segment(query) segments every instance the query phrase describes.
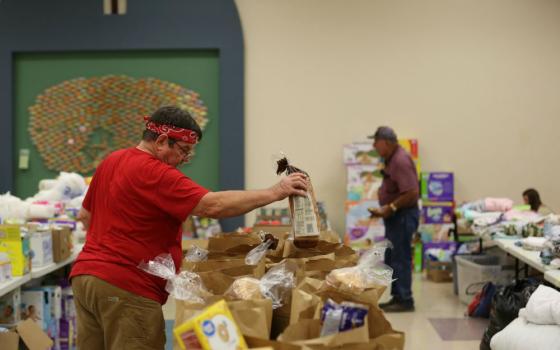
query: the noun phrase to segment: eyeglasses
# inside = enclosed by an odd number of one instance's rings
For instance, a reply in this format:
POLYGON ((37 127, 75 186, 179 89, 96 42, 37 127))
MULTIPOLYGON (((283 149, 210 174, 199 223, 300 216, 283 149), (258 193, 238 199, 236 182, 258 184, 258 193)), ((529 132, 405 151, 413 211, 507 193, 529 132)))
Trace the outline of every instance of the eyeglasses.
POLYGON ((189 161, 193 157, 195 153, 194 148, 183 147, 176 142, 172 143, 177 146, 179 149, 181 154, 185 160, 185 161, 189 161))

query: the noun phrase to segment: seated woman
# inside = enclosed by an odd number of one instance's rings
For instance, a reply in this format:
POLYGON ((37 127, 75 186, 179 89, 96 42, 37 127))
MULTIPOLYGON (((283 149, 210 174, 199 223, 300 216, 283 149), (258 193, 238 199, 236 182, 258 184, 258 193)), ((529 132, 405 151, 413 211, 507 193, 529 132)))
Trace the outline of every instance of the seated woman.
POLYGON ((525 204, 530 206, 531 210, 540 214, 544 216, 552 213, 552 211, 545 205, 541 201, 539 193, 534 189, 531 188, 524 191, 522 195, 523 195, 523 199, 525 204))

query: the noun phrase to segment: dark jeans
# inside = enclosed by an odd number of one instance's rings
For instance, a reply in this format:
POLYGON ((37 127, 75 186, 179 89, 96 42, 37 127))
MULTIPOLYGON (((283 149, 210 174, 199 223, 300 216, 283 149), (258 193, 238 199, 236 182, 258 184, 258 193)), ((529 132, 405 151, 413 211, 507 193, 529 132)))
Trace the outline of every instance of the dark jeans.
POLYGON ((393 269, 393 280, 391 293, 393 297, 400 301, 413 303, 411 286, 412 280, 412 257, 411 240, 418 227, 419 221, 419 211, 417 208, 399 209, 393 216, 384 220, 386 237, 393 245, 393 249, 387 249, 385 257, 385 263, 393 269))

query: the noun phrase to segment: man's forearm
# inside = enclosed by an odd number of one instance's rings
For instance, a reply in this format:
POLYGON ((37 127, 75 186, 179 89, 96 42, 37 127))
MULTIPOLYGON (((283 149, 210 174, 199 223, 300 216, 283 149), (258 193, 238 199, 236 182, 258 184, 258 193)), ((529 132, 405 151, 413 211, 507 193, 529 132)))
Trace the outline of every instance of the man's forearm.
POLYGON ((196 207, 193 213, 195 215, 214 218, 222 218, 242 215, 250 211, 274 202, 278 199, 276 193, 271 189, 264 189, 262 190, 234 191, 228 191, 212 192, 203 197, 200 213, 196 207))
POLYGON ((391 203, 398 209, 412 207, 416 205, 418 200, 418 191, 416 190, 412 190, 405 192, 402 194, 394 201, 391 203))

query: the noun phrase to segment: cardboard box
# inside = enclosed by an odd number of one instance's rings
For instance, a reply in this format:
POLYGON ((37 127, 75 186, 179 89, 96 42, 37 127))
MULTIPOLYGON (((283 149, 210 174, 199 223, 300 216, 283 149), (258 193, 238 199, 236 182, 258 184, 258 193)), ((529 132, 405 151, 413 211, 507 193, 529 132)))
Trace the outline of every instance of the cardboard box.
POLYGON ((422 211, 421 222, 427 224, 448 224, 453 222, 454 202, 436 202, 424 201, 422 204, 422 211))
POLYGON ((378 153, 373 147, 372 142, 356 143, 348 144, 343 146, 343 154, 344 164, 348 165, 353 164, 374 165, 374 166, 380 163, 380 158, 378 153))
POLYGON ((70 350, 75 349, 76 341, 76 333, 75 331, 76 327, 75 323, 75 319, 70 320, 66 319, 61 319, 59 322, 59 329, 58 338, 55 340, 58 344, 58 350, 70 350))
POLYGON ((61 290, 61 317, 59 317, 63 319, 70 320, 77 318, 75 304, 74 302, 73 291, 71 287, 66 287, 61 290))
POLYGON ((51 307, 51 317, 58 320, 62 318, 62 288, 59 286, 45 286, 44 289, 48 291, 49 295, 48 294, 49 300, 49 304, 51 307))
POLYGON ((41 330, 39 326, 34 322, 30 320, 26 320, 17 324, 15 328, 8 332, 0 333, 0 342, 2 350, 23 350, 27 349, 32 350, 41 350, 50 349, 54 344, 47 334, 41 330), (26 346, 24 347, 19 347, 20 338, 26 346))
POLYGON ((55 263, 65 260, 71 256, 73 247, 72 236, 70 228, 66 227, 61 227, 52 229, 53 251, 53 259, 55 263))
POLYGON ((21 293, 21 307, 22 319, 26 320, 30 319, 35 322, 43 331, 47 331, 51 323, 51 308, 49 295, 49 291, 41 288, 40 289, 24 290, 21 293))
POLYGON ((232 350, 237 350, 248 349, 244 339, 225 301, 221 300, 205 309, 200 313, 174 329, 174 335, 181 349, 185 350, 192 348, 207 350, 215 349, 232 350))
POLYGON ((30 244, 32 260, 32 267, 39 267, 47 265, 53 262, 53 244, 52 235, 50 230, 38 230, 34 232, 30 232, 30 244))
POLYGON ((375 165, 349 165, 347 168, 347 200, 352 201, 371 200, 378 201, 378 189, 380 188, 382 181, 382 175, 379 167, 375 165))
POLYGON ((27 234, 22 235, 21 230, 19 225, 0 225, 0 252, 6 253, 8 256, 12 266, 12 276, 22 276, 29 273, 31 265, 30 256, 30 245, 29 238, 27 234))
POLYGON ((21 319, 21 293, 19 287, 11 292, 0 297, 0 325, 5 326, 13 326, 18 323, 21 319))
POLYGON ((439 283, 442 282, 449 282, 453 281, 452 272, 452 262, 444 262, 432 261, 428 260, 426 263, 426 269, 427 279, 431 281, 439 283))
POLYGON ((454 175, 450 172, 425 172, 421 174, 421 198, 425 200, 436 201, 454 201, 454 175))
POLYGON ((346 202, 346 230, 344 239, 344 243, 355 249, 365 249, 372 245, 375 242, 381 240, 385 237, 385 228, 383 224, 383 220, 378 218, 370 218, 370 213, 367 208, 375 208, 380 206, 378 201, 369 200, 371 201, 351 202, 346 202))
POLYGON ((421 240, 424 242, 433 242, 431 241, 442 242, 450 240, 450 233, 454 228, 454 224, 420 224, 418 230, 421 236, 421 240))

